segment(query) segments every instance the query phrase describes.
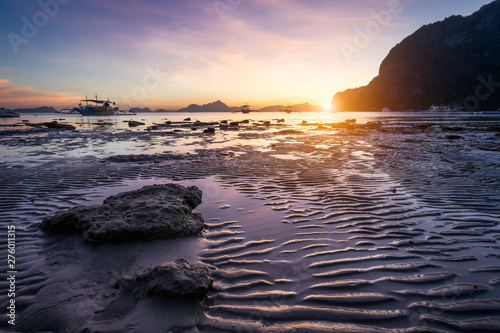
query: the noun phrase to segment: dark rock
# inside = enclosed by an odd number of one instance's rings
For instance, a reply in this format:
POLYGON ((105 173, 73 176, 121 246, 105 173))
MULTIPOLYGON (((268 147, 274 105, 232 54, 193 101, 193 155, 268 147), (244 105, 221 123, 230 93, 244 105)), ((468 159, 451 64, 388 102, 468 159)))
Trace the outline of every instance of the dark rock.
POLYGON ((487 126, 487 131, 492 132, 500 132, 500 126, 489 125, 491 126, 487 126))
POLYGON ((185 118, 184 121, 191 121, 191 118, 185 118))
POLYGON ((246 119, 240 122, 244 124, 249 124, 250 122, 250 120, 246 119))
POLYGON ((287 135, 300 134, 304 134, 304 132, 299 130, 287 129, 289 130, 282 130, 277 132, 278 135, 287 135))
POLYGON ((493 151, 500 152, 500 143, 485 143, 478 146, 478 148, 482 150, 489 151, 493 151))
POLYGON ((100 121, 96 123, 92 123, 92 125, 103 126, 112 126, 115 124, 112 122, 106 122, 100 121))
POLYGON ((462 136, 454 135, 446 135, 444 138, 447 140, 456 140, 463 139, 463 137, 462 136))
POLYGON ((285 123, 285 119, 278 119, 277 122, 280 123, 285 123))
POLYGON ((137 121, 128 121, 129 128, 130 127, 135 127, 145 125, 145 123, 137 121))
POLYGON ((271 121, 265 121, 262 123, 266 126, 270 126, 271 125, 271 121))
POLYGON ((156 296, 161 296, 173 298, 202 298, 206 296, 212 285, 213 281, 209 270, 206 265, 202 264, 193 265, 186 258, 180 258, 175 261, 162 264, 145 270, 132 277, 123 277, 116 282, 115 287, 127 290, 137 297, 142 297, 143 295, 156 296))
POLYGON ((357 120, 355 119, 348 119, 344 121, 347 123, 352 123, 350 124, 355 123, 356 123, 357 120))
POLYGON ((107 242, 123 242, 135 239, 139 239, 149 241, 157 239, 166 239, 196 235, 200 234, 205 226, 200 213, 191 213, 193 209, 201 203, 202 193, 198 188, 193 186, 188 188, 175 184, 158 185, 146 186, 139 190, 121 193, 107 198, 102 205, 90 206, 79 206, 66 211, 59 212, 49 217, 44 218, 41 224, 41 229, 46 231, 72 233, 81 233, 86 242, 95 244, 107 242))
POLYGON ((208 128, 204 130, 203 133, 215 134, 214 133, 216 132, 215 128, 208 128))
POLYGON ((49 122, 43 123, 44 126, 48 128, 56 129, 71 130, 75 130, 76 128, 75 126, 67 124, 63 124, 59 123, 56 121, 51 121, 53 122, 49 122))
POLYGON ((230 121, 229 126, 234 127, 238 126, 241 124, 238 122, 231 122, 230 121))
POLYGON ((443 126, 442 129, 443 131, 456 132, 460 132, 465 131, 465 128, 461 127, 457 127, 443 126))

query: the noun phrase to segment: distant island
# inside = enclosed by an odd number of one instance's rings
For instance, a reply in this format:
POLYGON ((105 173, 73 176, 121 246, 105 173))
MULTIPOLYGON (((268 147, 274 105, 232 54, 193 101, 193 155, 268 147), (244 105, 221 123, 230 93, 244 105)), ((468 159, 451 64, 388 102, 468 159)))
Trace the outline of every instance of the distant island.
POLYGON ((434 105, 443 104, 467 111, 485 110, 497 110, 500 106, 500 0, 496 0, 468 17, 454 16, 433 24, 425 25, 393 48, 380 66, 379 74, 366 86, 340 92, 335 95, 332 102, 337 110, 363 111, 387 108, 394 110, 424 110, 434 105))
POLYGON ((59 111, 52 107, 42 106, 43 107, 31 108, 25 108, 15 109, 14 111, 21 113, 55 113, 59 111))
MULTIPOLYGON (((219 100, 217 101, 203 105, 193 104, 177 110, 167 109, 162 109, 152 110, 146 107, 142 108, 135 107, 129 110, 136 113, 173 112, 191 113, 202 112, 240 112, 242 107, 231 107, 219 100)), ((324 110, 321 107, 309 104, 310 103, 305 103, 287 106, 292 112, 319 112, 324 110)), ((15 111, 21 113, 55 113, 59 112, 55 108, 43 106, 45 107, 16 109, 15 111)), ((252 111, 259 112, 279 112, 285 109, 285 105, 275 105, 266 107, 252 111)))

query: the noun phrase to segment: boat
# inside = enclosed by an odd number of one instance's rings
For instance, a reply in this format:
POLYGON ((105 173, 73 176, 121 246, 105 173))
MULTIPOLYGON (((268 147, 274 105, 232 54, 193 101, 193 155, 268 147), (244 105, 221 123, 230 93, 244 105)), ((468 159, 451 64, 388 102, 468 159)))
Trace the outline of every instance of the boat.
POLYGON ((20 113, 7 109, 3 108, 0 108, 0 117, 20 117, 20 113))
POLYGON ((391 110, 389 108, 385 107, 380 111, 385 112, 390 112, 391 110))
POLYGON ((245 104, 241 106, 241 109, 242 113, 247 114, 251 112, 252 110, 250 109, 250 105, 246 104, 245 104))
POLYGON ((285 108, 284 106, 283 112, 287 113, 288 114, 292 113, 293 109, 291 106, 286 106, 285 108))
POLYGON ((109 100, 100 100, 96 94, 95 99, 88 99, 87 97, 83 100, 81 100, 77 107, 66 109, 61 110, 61 113, 73 113, 77 112, 82 115, 89 116, 99 116, 122 115, 135 115, 136 113, 132 111, 119 110, 119 107, 115 107, 116 103, 109 100), (66 110, 70 112, 62 112, 66 110), (85 104, 84 106, 83 101, 85 104))
POLYGON ((101 116, 105 116, 114 115, 119 108, 112 107, 111 104, 115 105, 115 102, 110 102, 109 99, 105 101, 106 100, 99 100, 96 94, 95 99, 90 99, 86 98, 85 100, 81 100, 77 107, 73 108, 82 115, 101 116), (81 102, 86 102, 84 106, 81 102), (93 103, 95 104, 88 104, 93 103))

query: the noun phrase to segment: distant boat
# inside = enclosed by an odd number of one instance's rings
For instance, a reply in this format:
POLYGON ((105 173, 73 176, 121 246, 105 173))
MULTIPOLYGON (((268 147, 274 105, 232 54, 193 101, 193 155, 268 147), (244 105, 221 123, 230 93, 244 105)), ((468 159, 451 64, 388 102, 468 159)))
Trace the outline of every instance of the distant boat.
POLYGON ((291 106, 286 106, 285 108, 284 106, 283 112, 287 113, 288 114, 292 113, 293 109, 291 106))
POLYGON ((391 110, 389 108, 385 107, 382 109, 382 112, 390 112, 391 110))
POLYGON ((119 110, 119 107, 112 107, 117 103, 106 100, 99 100, 96 94, 95 99, 89 99, 81 100, 77 107, 70 109, 62 109, 71 111, 69 113, 77 112, 82 115, 89 116, 107 116, 121 114, 136 114, 135 112, 129 111, 125 111, 119 110), (85 105, 81 104, 85 101, 85 105))
POLYGON ((20 117, 20 113, 10 110, 6 109, 2 107, 1 109, 0 107, 0 117, 20 117))
POLYGON ((245 104, 241 106, 241 109, 242 113, 247 114, 251 112, 252 111, 254 111, 250 109, 250 105, 246 104, 245 104))
POLYGON ((444 111, 448 112, 453 111, 459 111, 458 109, 448 104, 449 105, 433 105, 427 110, 430 111, 444 111))

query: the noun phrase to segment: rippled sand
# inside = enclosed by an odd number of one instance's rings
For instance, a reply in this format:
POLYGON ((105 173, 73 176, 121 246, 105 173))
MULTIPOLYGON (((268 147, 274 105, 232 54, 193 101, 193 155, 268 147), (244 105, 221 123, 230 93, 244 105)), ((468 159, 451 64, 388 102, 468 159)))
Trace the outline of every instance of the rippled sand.
MULTIPOLYGON (((17 225, 18 331, 117 332, 189 332, 500 332, 500 244, 500 190, 498 116, 439 118, 423 114, 418 122, 412 117, 385 117, 380 124, 354 126, 289 123, 267 126, 254 122, 210 135, 190 124, 177 123, 169 127, 133 130, 99 127, 73 132, 27 132, 0 136, 3 154, 0 195, 0 217, 4 225, 17 225), (99 204, 106 196, 152 184, 172 181, 197 186, 203 191, 203 203, 195 210, 203 214, 207 225, 206 237, 153 242, 95 246, 86 245, 78 236, 52 236, 39 231, 37 226, 45 215, 79 204, 99 204), (204 303, 154 298, 137 300, 112 288, 113 281, 140 268, 181 256, 210 264, 215 286, 204 303)), ((2 239, 2 252, 6 247, 6 238, 2 239)), ((4 320, 0 328, 9 328, 4 320)), ((7 270, 3 260, 0 269, 7 270)))

